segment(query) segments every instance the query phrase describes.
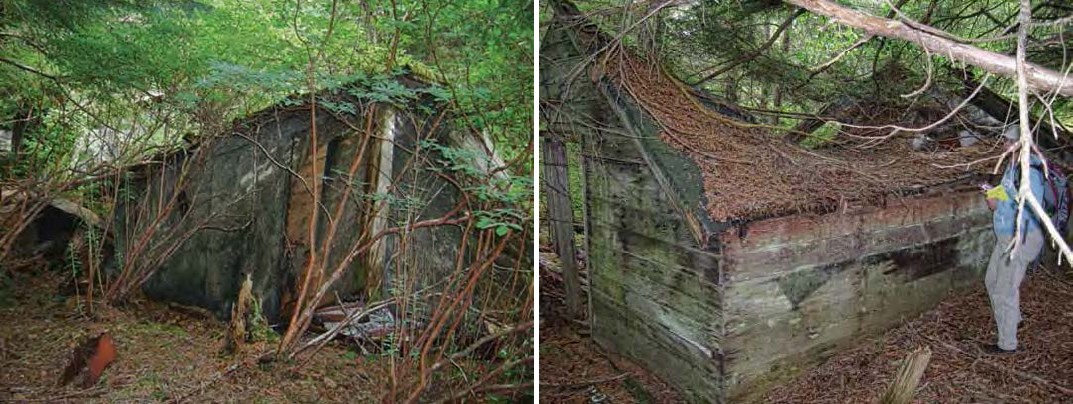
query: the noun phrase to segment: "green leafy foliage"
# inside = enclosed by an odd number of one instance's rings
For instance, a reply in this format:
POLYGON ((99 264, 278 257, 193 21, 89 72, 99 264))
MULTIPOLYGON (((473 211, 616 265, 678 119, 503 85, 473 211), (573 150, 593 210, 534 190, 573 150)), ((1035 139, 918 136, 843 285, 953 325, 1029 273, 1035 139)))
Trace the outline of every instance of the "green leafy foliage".
POLYGON ((350 361, 355 361, 358 357, 357 353, 355 351, 349 350, 342 355, 343 359, 350 361))
MULTIPOLYGON (((360 2, 298 2, 271 0, 140 1, 102 0, 79 2, 44 2, 33 0, 4 0, 0 6, 0 129, 12 131, 14 118, 27 111, 36 117, 21 150, 33 154, 8 174, 22 176, 65 167, 81 158, 72 141, 100 128, 114 128, 122 132, 150 131, 148 146, 165 148, 181 146, 181 138, 215 134, 232 120, 279 102, 297 102, 293 95, 319 89, 344 87, 359 98, 402 105, 421 99, 417 107, 431 113, 433 105, 449 106, 457 112, 458 124, 490 134, 509 159, 526 150, 532 120, 531 5, 497 0, 461 3, 436 0, 401 4, 385 0, 360 2), (420 91, 404 87, 394 77, 408 71, 436 84, 420 91)), ((356 114, 351 106, 323 99, 323 106, 337 113, 356 114)), ((531 167, 522 163, 514 168, 527 172, 531 167)))
POLYGON ((399 106, 404 105, 415 99, 418 95, 418 91, 408 88, 404 86, 396 80, 394 76, 385 74, 379 74, 369 77, 360 74, 354 82, 354 85, 347 90, 350 94, 361 99, 365 99, 376 102, 388 103, 399 106))
POLYGON ((531 207, 533 183, 530 177, 507 175, 490 175, 489 168, 491 164, 487 156, 472 149, 446 146, 430 140, 420 142, 421 147, 433 150, 437 153, 440 166, 432 169, 452 174, 469 185, 463 190, 474 196, 481 206, 488 206, 492 208, 473 211, 477 220, 476 227, 480 229, 491 229, 499 236, 506 236, 511 230, 522 231, 528 218, 527 213, 531 207))
POLYGON ((475 212, 478 218, 476 225, 478 229, 494 229, 495 234, 499 236, 504 236, 511 230, 520 231, 523 227, 519 224, 524 218, 517 210, 509 209, 495 209, 490 211, 479 211, 475 212))
POLYGON ((840 132, 842 125, 837 122, 825 122, 820 128, 815 131, 800 144, 804 147, 811 148, 817 148, 835 139, 840 132))
POLYGON ((267 319, 263 313, 262 304, 262 299, 254 296, 251 308, 249 330, 252 341, 262 341, 272 343, 278 342, 280 335, 273 331, 271 327, 268 323, 267 319))

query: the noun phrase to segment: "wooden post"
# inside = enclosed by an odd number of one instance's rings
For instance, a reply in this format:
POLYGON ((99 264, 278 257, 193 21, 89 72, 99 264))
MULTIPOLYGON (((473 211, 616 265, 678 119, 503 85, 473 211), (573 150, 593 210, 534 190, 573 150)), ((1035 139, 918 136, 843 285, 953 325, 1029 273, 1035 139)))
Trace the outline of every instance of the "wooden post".
POLYGON ((931 351, 929 347, 924 347, 911 352, 905 359, 894 381, 880 400, 880 404, 905 404, 910 402, 921 379, 930 359, 931 351))
POLYGON ((553 134, 545 134, 542 138, 542 166, 544 182, 544 197, 547 202, 549 230, 554 249, 561 261, 565 286, 565 299, 569 316, 577 317, 580 311, 580 285, 573 235, 574 231, 572 206, 569 188, 568 167, 565 146, 561 138, 553 134))

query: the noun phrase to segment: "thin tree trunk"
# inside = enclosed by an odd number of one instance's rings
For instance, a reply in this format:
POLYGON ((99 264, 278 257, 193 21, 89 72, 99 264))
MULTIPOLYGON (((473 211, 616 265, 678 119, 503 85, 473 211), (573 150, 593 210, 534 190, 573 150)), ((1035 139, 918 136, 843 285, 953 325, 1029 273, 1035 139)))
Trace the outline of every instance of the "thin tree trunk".
POLYGON ((664 29, 664 21, 660 10, 663 4, 656 2, 652 2, 644 11, 644 15, 653 14, 646 21, 642 27, 641 37, 644 43, 643 48, 651 54, 649 55, 657 56, 662 53, 662 36, 664 29))
MULTIPOLYGON (((789 55, 791 48, 791 39, 793 28, 793 22, 792 20, 783 33, 782 44, 782 50, 785 55, 789 55)), ((781 110, 783 93, 783 84, 781 83, 775 83, 773 105, 771 110, 781 110)), ((779 116, 773 116, 773 124, 778 126, 779 120, 779 116)))
POLYGON ((726 77, 726 81, 724 81, 724 98, 729 102, 736 105, 739 103, 738 92, 738 80, 742 77, 726 77))
MULTIPOLYGON (((777 87, 777 83, 773 83, 770 85, 766 85, 766 83, 761 83, 760 88, 761 93, 757 105, 758 108, 764 109, 768 109, 771 107, 768 103, 772 100, 774 93, 774 88, 777 87)), ((765 37, 771 37, 770 25, 765 24, 763 32, 765 37)), ((778 118, 777 116, 773 116, 774 121, 777 122, 778 118)), ((778 39, 779 35, 775 35, 774 41, 778 39)))
POLYGON ((544 135, 543 140, 543 151, 542 166, 546 198, 549 216, 549 225, 551 237, 555 251, 559 255, 562 265, 565 288, 567 310, 570 316, 577 317, 580 311, 580 282, 575 255, 572 203, 569 191, 568 162, 567 164, 565 145, 560 137, 553 135, 544 135))
MULTIPOLYGON (((1030 66, 1026 61, 1026 53, 1029 24, 1031 20, 1031 5, 1029 0, 1020 0, 1020 10, 1018 16, 1018 35, 1016 59, 1018 99, 1019 114, 1020 144, 1017 157, 1021 172, 1020 184, 1016 199, 1018 203, 1016 226, 1014 236, 1013 250, 1020 248, 1023 233, 1021 217, 1030 213, 1025 211, 1026 205, 1040 218, 1049 217, 1040 202, 1030 189, 1030 168, 1031 150, 1036 148, 1031 131, 1028 97, 1030 85, 1030 66)), ((1073 252, 1051 220, 1040 220, 1040 223, 1066 260, 1073 261, 1073 252)))
POLYGON ((26 134, 33 130, 40 125, 40 120, 34 113, 34 109, 30 106, 20 107, 15 116, 14 124, 12 130, 11 141, 9 155, 4 163, 5 167, 6 175, 10 176, 11 174, 9 170, 17 164, 22 150, 26 134))

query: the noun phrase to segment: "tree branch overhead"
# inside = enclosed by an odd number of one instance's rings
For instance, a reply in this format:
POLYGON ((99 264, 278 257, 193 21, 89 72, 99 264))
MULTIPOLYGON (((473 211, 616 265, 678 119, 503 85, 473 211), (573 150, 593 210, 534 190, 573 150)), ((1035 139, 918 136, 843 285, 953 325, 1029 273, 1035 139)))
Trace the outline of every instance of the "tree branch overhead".
MULTIPOLYGON (((892 38, 902 39, 915 44, 932 53, 943 55, 959 61, 974 65, 986 71, 1013 78, 1017 77, 1017 63, 1016 58, 960 43, 938 34, 915 29, 902 22, 875 16, 843 6, 828 0, 784 0, 788 3, 808 10, 816 14, 828 17, 843 25, 861 29, 871 34, 892 38)), ((1073 79, 1059 72, 1031 63, 1026 63, 1025 67, 1027 83, 1029 87, 1036 91, 1055 92, 1064 96, 1073 96, 1073 79)))

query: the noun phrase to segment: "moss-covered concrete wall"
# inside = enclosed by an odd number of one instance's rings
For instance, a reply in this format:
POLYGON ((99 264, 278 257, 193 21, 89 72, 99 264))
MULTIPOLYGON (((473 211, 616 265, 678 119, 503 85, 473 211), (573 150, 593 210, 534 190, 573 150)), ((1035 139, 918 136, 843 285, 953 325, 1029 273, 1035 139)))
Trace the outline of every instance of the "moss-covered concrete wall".
MULTIPOLYGON (((316 214, 317 261, 328 250, 321 281, 345 260, 363 233, 370 236, 404 223, 436 218, 453 209, 461 196, 457 188, 432 170, 438 163, 437 152, 422 148, 421 142, 427 140, 453 147, 463 135, 452 134, 440 115, 403 110, 385 104, 357 103, 357 113, 344 115, 321 108, 317 112, 318 155, 311 155, 309 107, 269 109, 238 125, 234 134, 199 145, 194 151, 167 157, 165 163, 143 166, 126 186, 130 197, 122 204, 116 219, 120 254, 133 250, 139 235, 153 224, 143 218, 154 216, 174 198, 180 201, 162 222, 153 243, 174 242, 163 235, 182 234, 198 227, 144 284, 144 293, 153 298, 208 308, 221 317, 227 317, 243 273, 252 273, 255 294, 261 298, 265 314, 274 322, 290 310, 310 251, 308 227, 316 214), (317 181, 320 204, 313 204, 312 181, 317 181), (353 184, 345 204, 341 204, 348 182, 353 184), (352 178, 347 175, 355 160, 359 162, 352 178), (336 227, 328 245, 333 222, 336 227)), ((334 287, 343 299, 384 298, 401 282, 416 290, 440 281, 455 268, 462 229, 456 226, 439 226, 391 235, 347 263, 347 273, 334 287), (402 245, 408 253, 398 254, 402 245)))
POLYGON ((989 212, 976 192, 949 193, 945 196, 890 198, 888 205, 822 215, 801 215, 725 223, 712 222, 705 212, 700 173, 690 158, 658 139, 660 128, 637 103, 607 80, 588 73, 575 74, 577 63, 597 47, 583 42, 587 35, 552 23, 542 49, 541 94, 545 103, 554 103, 556 115, 544 113, 544 123, 554 130, 573 131, 583 139, 584 189, 593 337, 599 344, 634 359, 678 388, 689 402, 742 402, 757 398, 772 385, 790 377, 865 336, 879 333, 933 306, 946 295, 964 287, 978 287, 993 241, 989 212))
POLYGON ((571 74, 583 59, 578 49, 584 39, 571 36, 569 30, 553 24, 541 49, 541 96, 546 108, 544 114, 546 127, 568 137, 583 139, 584 195, 586 238, 589 257, 590 308, 593 336, 598 344, 638 361, 682 391, 692 401, 702 402, 721 391, 720 362, 720 292, 716 253, 697 242, 702 224, 682 218, 699 207, 698 192, 687 200, 669 189, 673 181, 681 181, 688 172, 689 161, 667 149, 642 149, 642 144, 659 146, 659 139, 652 137, 636 138, 630 126, 630 111, 621 113, 611 108, 607 100, 614 88, 601 88, 585 74, 571 74), (654 161, 683 165, 672 172, 664 172, 654 161))
POLYGON ((737 224, 713 223, 689 208, 693 192, 687 179, 696 171, 652 137, 655 132, 628 99, 604 91, 627 136, 603 135, 596 141, 587 163, 586 201, 589 205, 593 335, 606 345, 635 358, 679 388, 692 402, 745 402, 865 336, 880 333, 928 309, 950 293, 964 287, 978 287, 993 243, 989 210, 976 192, 952 193, 946 196, 891 198, 887 206, 817 216, 798 215, 737 224), (704 237, 690 238, 689 215, 696 214, 704 237), (689 283, 667 282, 684 277, 689 283))
MULTIPOLYGON (((307 249, 297 240, 288 240, 286 234, 291 194, 291 174, 286 170, 300 170, 303 163, 302 153, 309 128, 308 114, 291 113, 271 116, 247 123, 242 137, 234 135, 208 142, 192 152, 168 156, 161 165, 154 164, 142 167, 141 176, 128 182, 126 192, 130 197, 120 207, 117 217, 117 257, 134 254, 139 241, 153 245, 152 249, 142 248, 143 256, 162 255, 164 250, 176 246, 176 250, 162 262, 142 288, 149 297, 207 308, 221 317, 226 317, 243 274, 249 272, 253 276, 255 293, 262 299, 266 314, 273 319, 278 317, 281 305, 283 285, 294 278, 290 272, 294 261, 299 261, 307 249), (170 210, 153 231, 155 217, 164 209, 170 210)), ((319 122, 326 129, 332 127, 326 114, 319 122)))
POLYGON ((654 177, 651 167, 644 163, 634 143, 625 137, 609 136, 599 141, 600 157, 586 157, 586 203, 589 209, 588 228, 590 299, 593 334, 598 343, 635 359, 674 385, 694 401, 704 401, 709 397, 716 397, 722 383, 720 374, 721 320, 721 289, 712 274, 718 272, 716 254, 697 247, 689 230, 654 177))
POLYGON ((725 347, 729 353, 725 361, 727 396, 735 400, 756 397, 771 386, 820 361, 863 336, 880 333, 934 306, 946 295, 964 287, 979 287, 994 242, 989 211, 976 191, 936 197, 893 200, 887 207, 818 216, 792 216, 766 220, 726 231, 720 237, 724 247, 723 269, 726 281, 723 309, 726 324, 725 347))

